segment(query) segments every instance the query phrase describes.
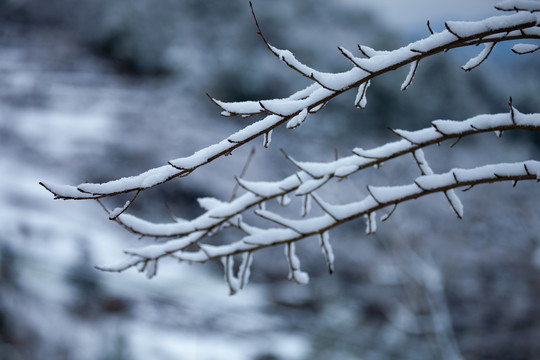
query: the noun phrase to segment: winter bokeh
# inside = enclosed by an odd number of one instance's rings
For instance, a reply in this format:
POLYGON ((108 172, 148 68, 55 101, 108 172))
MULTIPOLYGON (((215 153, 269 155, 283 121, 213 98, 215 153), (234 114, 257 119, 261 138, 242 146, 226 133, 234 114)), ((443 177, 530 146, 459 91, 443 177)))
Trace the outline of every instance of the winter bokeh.
MULTIPOLYGON (((303 270, 310 274, 310 284, 301 286, 287 280, 288 267, 281 248, 267 249, 255 254, 250 283, 244 291, 230 297, 219 261, 201 265, 162 261, 157 276, 150 280, 133 269, 120 274, 97 271, 93 266, 113 263, 123 257, 123 250, 149 242, 121 229, 96 202, 55 200, 38 182, 69 184, 105 181, 137 174, 219 141, 249 124, 249 119, 223 117, 205 93, 225 101, 255 100, 287 96, 310 83, 271 55, 259 36, 247 1, 141 0, 5 0, 0 3, 0 360, 38 359, 97 360, 182 359, 296 360, 305 359, 540 359, 540 211, 537 205, 540 193, 537 182, 504 183, 477 187, 460 195, 465 207, 464 219, 458 220, 440 193, 402 205, 368 237, 362 220, 331 232, 337 267, 331 277, 317 242, 301 241, 297 247, 303 270)), ((174 217, 191 219, 202 213, 196 199, 208 195, 228 201, 247 162, 244 177, 249 180, 278 180, 296 171, 279 149, 302 161, 322 161, 349 154, 354 147, 371 148, 396 139, 387 127, 418 130, 436 119, 463 120, 479 114, 508 112, 508 98, 523 113, 538 112, 540 85, 538 53, 518 57, 507 45, 498 47, 483 65, 468 74, 460 69, 477 49, 463 49, 429 58, 420 65, 412 86, 403 93, 399 88, 408 71, 403 68, 374 80, 368 93, 369 105, 363 110, 354 108, 354 93, 338 97, 296 130, 276 129, 267 150, 261 138, 190 175, 142 193, 129 211, 146 219, 165 222, 174 217)), ((451 2, 452 6, 413 0, 407 7, 390 1, 371 2, 343 0, 298 2, 257 0, 252 2, 264 35, 275 46, 293 51, 298 59, 322 71, 348 70, 349 64, 335 47, 355 48, 358 43, 389 51, 429 35, 426 20, 436 32, 444 29, 444 20, 476 20, 497 14, 491 1, 451 2)), ((531 132, 507 132, 500 138, 490 133, 425 150, 434 171, 539 158, 538 135, 531 132)), ((327 191, 336 203, 365 195, 367 185, 402 184, 419 175, 413 158, 386 164, 380 169, 369 169, 327 191)), ((109 207, 121 206, 128 198, 106 202, 109 207)))

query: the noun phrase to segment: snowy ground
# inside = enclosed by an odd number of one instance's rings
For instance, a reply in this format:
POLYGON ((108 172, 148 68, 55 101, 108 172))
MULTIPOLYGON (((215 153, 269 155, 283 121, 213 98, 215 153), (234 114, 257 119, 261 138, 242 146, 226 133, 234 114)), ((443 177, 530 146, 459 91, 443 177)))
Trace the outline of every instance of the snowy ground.
MULTIPOLYGON (((283 321, 265 313, 264 308, 268 303, 265 290, 255 285, 238 296, 229 297, 221 277, 195 266, 164 264, 159 277, 151 281, 136 273, 116 274, 94 274, 90 266, 95 263, 108 263, 117 260, 123 246, 137 240, 106 219, 98 204, 55 201, 38 183, 43 180, 56 183, 77 183, 90 173, 93 166, 115 167, 104 162, 111 160, 106 154, 111 147, 138 148, 157 148, 161 162, 166 159, 166 149, 159 146, 177 136, 188 151, 190 138, 197 146, 208 140, 191 133, 159 134, 159 138, 147 140, 129 122, 134 116, 152 112, 144 102, 156 104, 161 95, 150 92, 147 86, 117 74, 105 63, 92 59, 65 34, 45 29, 35 32, 12 24, 0 39, 0 138, 0 229, 0 242, 16 253, 16 278, 21 287, 4 292, 3 306, 17 321, 14 332, 32 332, 41 344, 42 359, 54 359, 62 350, 69 359, 96 359, 118 346, 115 339, 123 339, 130 359, 252 359, 263 352, 289 359, 300 358, 307 350, 307 343, 302 337, 282 332, 283 321), (74 298, 73 290, 65 280, 69 277, 99 277, 105 298, 120 301, 129 309, 107 317, 79 318, 69 310, 74 298), (83 250, 90 255, 86 265, 90 271, 70 274, 83 250)), ((128 159, 126 165, 118 163, 115 175, 133 173, 132 165, 143 167, 149 164, 128 159)), ((169 111, 177 112, 183 109, 181 101, 169 105, 169 111)), ((215 191, 231 191, 214 182, 215 191)), ((159 84, 155 93, 171 91, 159 84)), ((211 139, 212 126, 206 132, 211 139)), ((195 122, 208 121, 200 117, 195 122)), ((33 355, 23 353, 24 359, 33 355)))

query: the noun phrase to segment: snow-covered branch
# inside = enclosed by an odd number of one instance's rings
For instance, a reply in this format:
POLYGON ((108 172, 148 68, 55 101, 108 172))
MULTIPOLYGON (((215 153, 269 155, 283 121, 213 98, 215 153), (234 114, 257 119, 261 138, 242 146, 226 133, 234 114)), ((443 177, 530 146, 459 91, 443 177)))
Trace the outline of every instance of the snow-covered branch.
POLYGON ((229 103, 213 99, 214 103, 220 107, 224 116, 242 115, 247 116, 267 114, 264 118, 247 126, 219 142, 202 149, 189 156, 172 160, 166 165, 152 169, 138 175, 102 183, 83 183, 77 186, 57 185, 42 183, 58 199, 95 199, 135 191, 141 191, 164 183, 174 178, 185 176, 218 158, 230 154, 236 149, 260 136, 267 136, 278 126, 287 123, 289 128, 294 128, 304 122, 310 113, 318 111, 328 102, 337 96, 352 89, 358 89, 356 105, 362 108, 366 106, 366 92, 368 83, 376 77, 404 66, 410 65, 411 69, 401 88, 409 87, 421 59, 453 49, 486 43, 488 51, 483 51, 464 65, 464 70, 469 70, 483 62, 496 44, 506 41, 533 39, 540 39, 539 16, 532 5, 514 1, 503 3, 500 8, 505 10, 515 3, 517 14, 497 16, 474 22, 445 22, 446 29, 403 47, 392 51, 375 51, 364 46, 360 47, 362 54, 370 54, 368 58, 356 58, 350 51, 340 48, 341 53, 355 65, 348 71, 337 73, 326 73, 317 71, 298 61, 290 51, 278 49, 267 43, 273 54, 288 65, 314 81, 310 86, 283 99, 261 100, 229 103))
POLYGON ((197 251, 186 250, 192 244, 187 238, 196 239, 200 234, 194 233, 182 239, 126 251, 131 257, 120 264, 100 267, 104 271, 120 271, 173 255, 177 260, 202 263, 219 258, 228 258, 236 254, 249 253, 268 247, 282 245, 286 246, 286 254, 289 259, 292 279, 297 274, 296 282, 305 283, 308 276, 299 270, 299 261, 291 244, 300 240, 315 236, 323 236, 328 258, 333 259, 325 235, 329 230, 345 223, 363 216, 369 216, 380 210, 431 194, 448 192, 455 189, 506 181, 540 180, 540 162, 531 160, 522 162, 487 165, 471 169, 454 169, 445 173, 420 176, 411 183, 406 185, 382 187, 369 186, 369 195, 357 201, 342 205, 330 204, 315 194, 310 194, 333 215, 327 213, 320 216, 297 220, 286 219, 268 211, 264 211, 264 216, 282 226, 278 228, 256 229, 233 243, 220 245, 200 245, 197 251))
MULTIPOLYGON (((226 202, 214 199, 213 206, 204 206, 207 212, 190 221, 163 223, 153 223, 128 214, 121 214, 115 220, 129 231, 139 235, 155 238, 171 238, 185 236, 193 232, 202 230, 211 231, 231 222, 233 218, 252 208, 270 200, 288 195, 305 196, 325 185, 333 178, 343 178, 348 177, 361 170, 382 164, 405 155, 417 153, 419 149, 446 141, 459 139, 476 134, 514 130, 540 130, 540 114, 522 114, 514 108, 512 112, 492 115, 480 115, 464 121, 439 120, 433 121, 431 127, 415 131, 393 130, 403 138, 376 148, 366 150, 359 148, 355 148, 352 155, 329 162, 300 162, 288 157, 300 170, 282 180, 271 182, 253 182, 242 179, 236 179, 247 192, 230 202, 226 202)), ((206 198, 199 201, 208 204, 210 199, 206 198)))
MULTIPOLYGON (((506 131, 523 130, 540 131, 540 113, 522 114, 510 103, 510 112, 478 115, 463 121, 434 120, 429 127, 414 131, 391 129, 399 139, 371 149, 355 148, 350 155, 329 162, 299 161, 286 154, 286 158, 297 168, 295 172, 279 181, 253 181, 237 178, 238 188, 244 191, 240 196, 234 193, 230 202, 208 197, 197 199, 203 214, 192 219, 165 223, 156 223, 129 214, 129 209, 141 191, 157 186, 175 178, 185 176, 261 136, 266 147, 270 144, 272 131, 283 124, 291 130, 307 122, 311 114, 321 110, 332 99, 350 90, 358 91, 353 106, 366 108, 369 85, 383 74, 408 65, 409 71, 401 86, 404 91, 412 85, 418 69, 425 58, 457 48, 481 45, 482 49, 461 67, 467 72, 481 65, 502 41, 540 40, 540 9, 537 2, 513 0, 496 5, 498 10, 511 13, 472 22, 445 22, 443 31, 435 33, 428 24, 431 35, 401 48, 390 51, 378 51, 365 46, 358 46, 359 55, 339 46, 339 51, 353 66, 347 71, 335 73, 321 72, 299 61, 292 52, 276 48, 267 41, 255 16, 257 30, 270 52, 290 68, 314 82, 307 87, 285 98, 239 102, 226 102, 210 98, 221 109, 223 116, 263 117, 219 142, 202 149, 190 156, 169 161, 167 165, 151 169, 141 174, 102 183, 85 183, 75 186, 41 183, 56 199, 97 200, 105 209, 109 218, 135 234, 161 241, 145 247, 124 250, 128 257, 120 264, 99 267, 103 270, 120 272, 133 267, 152 277, 157 273, 159 260, 169 257, 182 261, 202 263, 220 258, 224 267, 225 279, 232 294, 244 288, 248 281, 254 252, 267 247, 283 246, 289 270, 289 278, 300 284, 307 284, 309 275, 301 270, 296 241, 312 237, 317 238, 330 272, 334 272, 334 254, 330 242, 329 231, 352 220, 365 217, 367 235, 376 232, 379 211, 387 212, 379 220, 386 221, 401 203, 436 193, 443 194, 455 214, 461 219, 464 214, 463 206, 455 190, 462 188, 468 189, 478 185, 506 181, 540 180, 540 162, 533 160, 511 163, 497 163, 469 169, 458 168, 437 174, 429 164, 423 151, 425 147, 453 140, 452 147, 465 137, 493 132, 499 135, 506 131), (332 183, 353 176, 361 170, 373 167, 411 154, 421 175, 406 185, 367 186, 365 197, 342 204, 336 204, 320 195, 319 190, 332 183), (302 202, 301 218, 297 219, 265 208, 271 199, 278 199, 284 207, 294 198, 302 202), (131 198, 122 206, 112 210, 107 209, 101 199, 131 192, 131 198), (236 230, 235 240, 220 243, 212 238, 230 229, 236 230), (265 229, 245 220, 252 211, 263 222, 273 224, 265 229), (310 216, 312 203, 319 207, 320 215, 310 216), (233 262, 242 254, 241 265, 236 269, 233 262)), ((531 54, 539 49, 539 45, 518 43, 511 50, 517 54, 531 54)))
MULTIPOLYGON (((323 252, 329 264, 329 269, 333 271, 334 256, 328 238, 328 231, 346 222, 362 217, 367 217, 366 234, 376 230, 376 212, 392 206, 391 212, 381 217, 384 222, 400 203, 438 192, 444 194, 452 209, 458 217, 463 217, 463 207, 454 189, 471 187, 482 184, 505 181, 538 180, 540 165, 536 160, 513 164, 497 164, 471 169, 455 169, 443 174, 435 174, 429 165, 422 151, 424 147, 477 134, 522 129, 539 131, 540 127, 540 114, 522 114, 512 106, 509 113, 477 116, 464 121, 434 120, 431 127, 415 131, 394 130, 402 139, 370 150, 355 149, 353 155, 330 162, 322 163, 293 161, 301 170, 277 182, 254 182, 238 179, 239 185, 247 191, 230 202, 225 202, 211 198, 199 198, 199 203, 208 212, 190 221, 166 223, 154 223, 126 214, 119 215, 115 220, 133 233, 154 238, 174 238, 164 243, 152 245, 141 249, 130 249, 125 251, 132 257, 120 264, 100 268, 109 271, 122 271, 131 267, 147 268, 141 265, 169 256, 185 261, 204 262, 218 258, 229 259, 239 253, 251 253, 266 247, 289 244, 308 237, 318 236, 323 252), (359 171, 408 154, 412 154, 418 165, 422 176, 407 185, 386 187, 368 186, 368 196, 358 201, 341 205, 330 204, 314 192, 333 178, 348 177, 359 171), (243 221, 242 215, 250 209, 276 198, 284 197, 291 194, 311 199, 323 209, 324 215, 316 217, 294 220, 266 210, 254 210, 257 215, 279 226, 278 228, 258 228, 243 221), (246 235, 232 244, 216 246, 202 244, 205 238, 229 227, 237 228, 246 235), (197 244, 199 251, 189 251, 197 244)), ((240 289, 238 279, 230 276, 227 281, 233 293, 240 289)), ((294 255, 292 264, 298 263, 294 255)))

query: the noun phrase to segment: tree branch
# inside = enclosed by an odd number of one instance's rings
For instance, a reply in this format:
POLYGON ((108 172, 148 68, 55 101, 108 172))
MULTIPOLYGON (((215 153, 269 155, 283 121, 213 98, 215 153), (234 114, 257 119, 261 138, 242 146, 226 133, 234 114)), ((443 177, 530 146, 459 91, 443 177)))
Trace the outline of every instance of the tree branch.
MULTIPOLYGON (((135 191, 142 191, 159 185, 178 177, 187 176, 198 168, 207 164, 220 157, 231 154, 237 148, 289 121, 305 109, 311 112, 344 92, 354 89, 376 77, 427 57, 452 49, 485 43, 496 44, 500 42, 527 39, 540 39, 536 16, 531 13, 519 12, 518 14, 497 16, 476 22, 460 23, 447 23, 459 37, 455 36, 447 30, 440 32, 396 50, 382 53, 366 59, 356 59, 357 63, 370 72, 367 73, 355 66, 350 70, 342 73, 324 73, 302 69, 302 73, 316 74, 317 82, 307 88, 284 99, 265 100, 264 107, 275 113, 283 114, 284 116, 270 115, 248 126, 218 143, 202 149, 190 156, 173 160, 167 165, 147 171, 139 175, 103 183, 84 183, 77 186, 60 186, 40 183, 59 199, 95 199, 135 191), (461 24, 465 24, 464 30, 460 32, 461 24)), ((261 108, 259 101, 235 103, 226 103, 213 99, 227 114, 251 115, 262 114, 267 111, 261 108)), ((292 59, 289 54, 270 46, 271 51, 291 63, 292 59)), ((300 67, 299 63, 294 62, 294 67, 300 67)))
MULTIPOLYGON (((540 162, 531 160, 525 162, 488 165, 472 169, 454 169, 447 173, 422 176, 416 179, 414 183, 407 185, 387 187, 371 187, 371 191, 376 193, 378 202, 373 201, 371 195, 359 201, 343 205, 332 205, 332 214, 340 214, 336 219, 326 214, 314 219, 299 220, 295 221, 297 227, 302 225, 302 232, 288 228, 282 229, 269 228, 252 235, 246 236, 231 244, 212 246, 205 245, 206 251, 187 252, 181 249, 172 252, 170 243, 149 246, 136 252, 128 252, 140 257, 140 262, 152 260, 158 260, 174 253, 176 258, 181 260, 201 263, 220 258, 247 252, 252 252, 268 247, 289 244, 314 236, 318 236, 334 228, 350 221, 388 207, 436 193, 443 193, 457 188, 508 181, 539 180, 540 168, 540 162), (414 184, 422 184, 421 188, 414 184)), ((100 267, 107 271, 122 271, 137 264, 131 259, 116 266, 100 267)))
POLYGON ((406 133, 407 137, 415 140, 414 144, 405 139, 388 143, 380 147, 367 150, 355 149, 355 155, 324 163, 312 162, 296 162, 301 170, 281 180, 274 182, 252 182, 244 180, 239 181, 239 185, 249 191, 228 203, 224 202, 219 206, 192 220, 179 223, 152 223, 127 214, 120 215, 115 220, 127 230, 137 235, 160 238, 171 238, 184 236, 194 231, 219 227, 232 218, 255 206, 259 205, 272 199, 296 192, 310 178, 320 179, 319 183, 313 182, 314 186, 327 183, 333 178, 344 174, 350 176, 361 170, 373 167, 408 154, 412 154, 423 148, 457 138, 461 138, 481 133, 487 133, 497 131, 524 130, 531 130, 540 131, 540 114, 523 114, 512 108, 513 113, 507 113, 477 116, 464 121, 437 120, 433 122, 431 127, 416 131, 406 133))

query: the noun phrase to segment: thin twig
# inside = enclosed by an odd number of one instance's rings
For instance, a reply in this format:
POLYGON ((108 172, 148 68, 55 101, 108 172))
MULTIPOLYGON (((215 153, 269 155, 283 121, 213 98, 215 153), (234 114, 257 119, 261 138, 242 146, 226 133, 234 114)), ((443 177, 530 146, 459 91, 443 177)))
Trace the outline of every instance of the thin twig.
MULTIPOLYGON (((255 154, 255 147, 252 147, 250 153, 247 158, 246 162, 240 174, 239 178, 243 178, 244 177, 255 154)), ((231 202, 236 198, 238 189, 240 185, 238 181, 237 181, 233 189, 233 191, 230 199, 229 202, 231 202)))

